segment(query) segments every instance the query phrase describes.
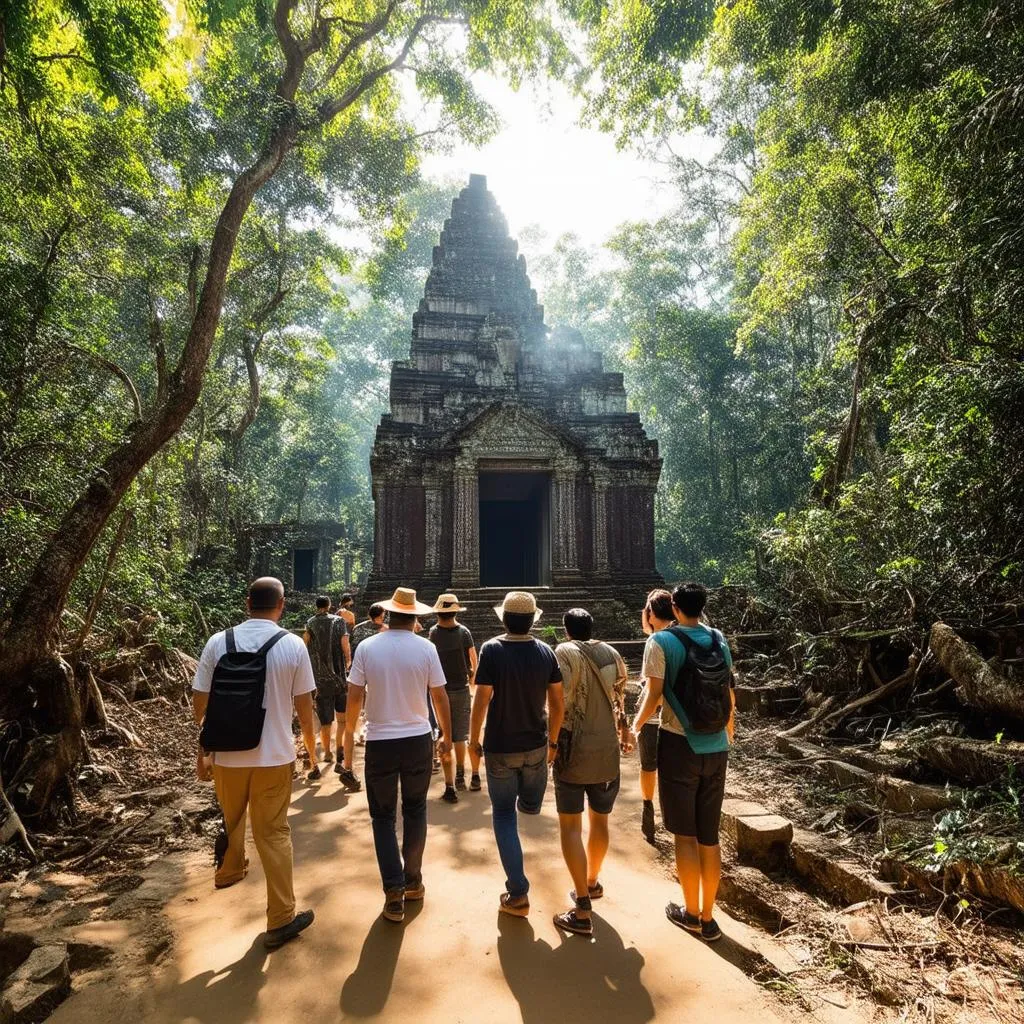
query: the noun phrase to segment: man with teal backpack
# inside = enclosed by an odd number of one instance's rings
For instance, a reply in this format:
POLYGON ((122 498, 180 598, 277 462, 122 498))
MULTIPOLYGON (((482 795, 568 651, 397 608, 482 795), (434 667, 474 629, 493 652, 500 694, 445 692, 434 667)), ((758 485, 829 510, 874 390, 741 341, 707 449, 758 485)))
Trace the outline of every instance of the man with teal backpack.
POLYGON ((665 913, 673 924, 703 937, 708 942, 717 941, 723 935, 712 914, 721 874, 721 857, 718 834, 733 727, 734 696, 731 652, 723 635, 699 622, 707 600, 707 589, 697 582, 679 584, 672 593, 673 612, 678 625, 652 633, 645 646, 642 674, 648 681, 645 698, 633 724, 635 736, 661 703, 662 711, 657 760, 659 797, 665 828, 674 834, 677 871, 686 906, 669 903, 665 913))

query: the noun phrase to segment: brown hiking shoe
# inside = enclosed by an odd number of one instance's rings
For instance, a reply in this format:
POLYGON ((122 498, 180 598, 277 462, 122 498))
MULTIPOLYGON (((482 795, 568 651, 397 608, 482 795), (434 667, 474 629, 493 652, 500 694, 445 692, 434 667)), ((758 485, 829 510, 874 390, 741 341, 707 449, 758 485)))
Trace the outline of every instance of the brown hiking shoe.
POLYGON ((530 908, 528 896, 512 897, 510 893, 506 892, 501 894, 500 901, 499 912, 519 917, 524 917, 528 916, 530 908))

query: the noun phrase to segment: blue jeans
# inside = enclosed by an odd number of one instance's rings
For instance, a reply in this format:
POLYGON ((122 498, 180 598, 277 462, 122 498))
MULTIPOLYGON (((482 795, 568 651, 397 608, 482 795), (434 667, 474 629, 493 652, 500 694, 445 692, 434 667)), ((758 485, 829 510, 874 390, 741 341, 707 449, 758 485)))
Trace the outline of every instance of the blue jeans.
POLYGON ((527 814, 539 814, 548 781, 547 748, 542 747, 534 750, 518 753, 498 753, 484 752, 488 791, 492 807, 492 823, 500 859, 506 874, 506 889, 513 898, 524 896, 529 892, 529 883, 524 871, 522 848, 518 832, 517 808, 527 814))
POLYGON ((431 778, 433 741, 429 733, 418 736, 399 739, 366 741, 364 773, 376 855, 385 892, 420 884, 422 877, 422 864, 427 832, 426 801, 431 778), (400 852, 396 832, 396 822, 399 787, 401 791, 403 827, 402 847, 400 852))

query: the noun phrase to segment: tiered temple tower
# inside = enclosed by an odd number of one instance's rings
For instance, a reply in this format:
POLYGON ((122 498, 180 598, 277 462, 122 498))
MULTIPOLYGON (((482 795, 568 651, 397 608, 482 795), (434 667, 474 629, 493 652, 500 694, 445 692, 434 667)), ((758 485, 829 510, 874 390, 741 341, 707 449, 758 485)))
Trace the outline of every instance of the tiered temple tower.
POLYGON ((467 600, 491 600, 480 588, 551 587, 569 602, 640 590, 658 582, 654 559, 654 495, 661 468, 656 441, 648 439, 637 414, 627 412, 622 374, 603 372, 601 354, 587 348, 578 332, 563 331, 550 338, 522 256, 482 175, 473 175, 454 203, 435 252, 423 299, 414 317, 410 357, 392 364, 389 413, 381 418, 371 459, 376 551, 367 593, 374 598, 401 583, 414 586, 428 596, 451 586, 467 600))

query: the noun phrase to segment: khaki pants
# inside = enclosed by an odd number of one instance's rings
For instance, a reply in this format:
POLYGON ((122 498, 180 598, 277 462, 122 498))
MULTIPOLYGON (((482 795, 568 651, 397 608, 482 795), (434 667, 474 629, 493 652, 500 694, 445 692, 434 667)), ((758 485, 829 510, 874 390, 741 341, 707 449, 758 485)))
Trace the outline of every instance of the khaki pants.
POLYGON ((214 767, 214 780, 217 797, 225 819, 228 836, 228 849, 222 865, 215 874, 215 884, 225 886, 241 880, 245 873, 245 838, 247 809, 251 818, 253 838, 266 876, 267 892, 267 929, 273 929, 289 923, 295 915, 295 902, 293 886, 293 853, 287 816, 292 790, 293 763, 271 767, 214 767))

